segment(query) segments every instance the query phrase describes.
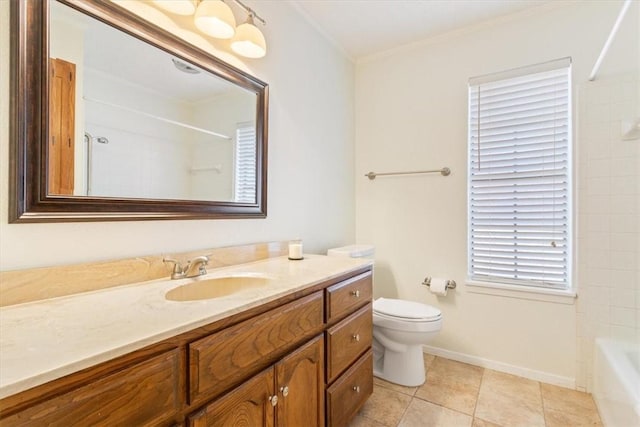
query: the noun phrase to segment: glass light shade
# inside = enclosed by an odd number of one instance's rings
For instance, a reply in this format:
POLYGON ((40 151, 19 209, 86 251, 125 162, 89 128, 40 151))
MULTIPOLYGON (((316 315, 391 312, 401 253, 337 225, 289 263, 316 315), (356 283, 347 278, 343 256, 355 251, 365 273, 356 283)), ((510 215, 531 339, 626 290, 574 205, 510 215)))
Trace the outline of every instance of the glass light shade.
POLYGON ((154 4, 159 7, 169 12, 181 15, 192 15, 196 10, 196 0, 153 0, 154 4))
POLYGON ((247 22, 241 25, 236 28, 236 34, 231 44, 231 49, 239 55, 250 58, 260 58, 266 56, 266 41, 261 31, 251 22, 253 20, 248 20, 247 22))
POLYGON ((228 39, 234 36, 236 23, 235 18, 230 7, 220 0, 204 0, 198 5, 195 16, 195 24, 198 29, 209 36, 222 39, 228 39))

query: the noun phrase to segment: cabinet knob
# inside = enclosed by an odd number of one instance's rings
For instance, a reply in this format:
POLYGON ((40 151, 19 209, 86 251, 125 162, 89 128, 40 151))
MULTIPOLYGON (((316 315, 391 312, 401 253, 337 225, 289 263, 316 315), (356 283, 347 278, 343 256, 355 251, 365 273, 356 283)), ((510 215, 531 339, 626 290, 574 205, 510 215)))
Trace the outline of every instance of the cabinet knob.
POLYGON ((277 395, 274 395, 269 397, 269 401, 271 402, 272 406, 276 406, 278 402, 278 398, 277 395))
POLYGON ((285 398, 289 393, 288 385, 280 388, 280 391, 285 398))
POLYGON ((353 386, 353 391, 357 392, 355 393, 360 393, 360 387, 358 386, 353 386))
POLYGON ((353 334, 352 336, 352 340, 356 342, 359 342, 360 340, 360 335, 358 334, 353 334))
POLYGON ((360 291, 358 290, 354 290, 356 291, 352 291, 349 293, 353 296, 357 298, 360 297, 360 291))

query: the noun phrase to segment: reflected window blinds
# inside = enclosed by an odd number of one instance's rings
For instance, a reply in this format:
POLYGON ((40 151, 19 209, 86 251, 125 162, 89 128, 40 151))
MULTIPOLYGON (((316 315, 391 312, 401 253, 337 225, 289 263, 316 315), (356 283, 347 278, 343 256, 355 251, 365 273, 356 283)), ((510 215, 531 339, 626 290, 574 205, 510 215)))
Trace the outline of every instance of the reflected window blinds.
POLYGON ((246 123, 238 125, 236 132, 235 172, 235 182, 234 201, 241 203, 256 203, 256 180, 257 168, 256 161, 257 157, 256 152, 256 132, 254 123, 246 123))
POLYGON ((469 276, 471 280, 519 285, 568 289, 571 266, 570 249, 571 213, 571 99, 570 58, 492 75, 469 79, 469 181, 468 185, 469 217, 469 276))

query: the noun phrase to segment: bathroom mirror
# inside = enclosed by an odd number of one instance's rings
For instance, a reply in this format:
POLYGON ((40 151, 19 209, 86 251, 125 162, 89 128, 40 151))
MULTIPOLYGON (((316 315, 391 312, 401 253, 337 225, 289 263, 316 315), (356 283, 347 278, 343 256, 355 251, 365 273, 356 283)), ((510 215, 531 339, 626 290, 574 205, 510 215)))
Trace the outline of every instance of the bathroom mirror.
POLYGON ((266 217, 267 127, 268 87, 265 83, 164 31, 114 3, 96 0, 15 0, 11 5, 12 110, 11 133, 11 193, 10 222, 266 217))

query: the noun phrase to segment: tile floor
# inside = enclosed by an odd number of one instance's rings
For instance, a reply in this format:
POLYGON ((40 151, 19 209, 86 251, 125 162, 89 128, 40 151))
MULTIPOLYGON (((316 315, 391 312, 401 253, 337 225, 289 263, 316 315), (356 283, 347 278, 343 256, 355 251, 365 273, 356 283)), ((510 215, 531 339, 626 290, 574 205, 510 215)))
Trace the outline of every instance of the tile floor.
POLYGON ((530 427, 540 426, 555 427, 580 426, 602 426, 595 404, 590 394, 580 392, 430 355, 425 354, 426 383, 419 387, 403 387, 375 378, 373 394, 351 423, 349 427, 416 427, 428 426, 463 427, 523 426, 530 427))

